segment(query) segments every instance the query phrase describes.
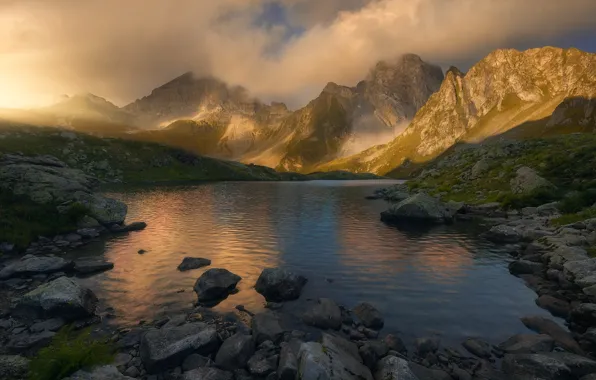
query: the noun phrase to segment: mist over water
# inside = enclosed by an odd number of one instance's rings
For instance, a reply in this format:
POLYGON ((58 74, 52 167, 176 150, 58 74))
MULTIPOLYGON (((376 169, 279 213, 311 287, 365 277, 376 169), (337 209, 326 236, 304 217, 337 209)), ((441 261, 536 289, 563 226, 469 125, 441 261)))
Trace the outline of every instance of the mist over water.
POLYGON ((191 287, 202 272, 210 268, 225 268, 241 276, 238 292, 216 306, 216 310, 231 311, 239 304, 256 313, 264 308, 264 298, 252 288, 264 267, 283 267, 304 275, 309 281, 300 299, 286 304, 283 309, 298 320, 301 314, 317 297, 329 297, 350 308, 363 301, 371 302, 383 312, 386 322, 383 333, 402 332, 407 340, 437 332, 448 342, 458 343, 465 337, 480 336, 496 344, 515 333, 527 331, 518 318, 530 314, 548 315, 534 304, 535 295, 521 280, 509 274, 507 268, 510 258, 501 248, 478 238, 480 229, 472 224, 459 223, 455 225, 402 230, 381 223, 379 213, 388 207, 384 201, 368 201, 363 197, 384 184, 379 181, 315 181, 286 183, 217 183, 194 186, 163 187, 108 194, 129 204, 129 221, 142 220, 149 222, 146 230, 125 235, 88 247, 84 255, 102 255, 116 264, 113 270, 82 280, 95 291, 106 307, 113 307, 117 316, 114 322, 129 325, 190 308, 197 298, 191 287), (212 259, 211 267, 185 272, 176 269, 185 255, 212 259), (137 253, 138 249, 148 250, 143 256, 137 253))

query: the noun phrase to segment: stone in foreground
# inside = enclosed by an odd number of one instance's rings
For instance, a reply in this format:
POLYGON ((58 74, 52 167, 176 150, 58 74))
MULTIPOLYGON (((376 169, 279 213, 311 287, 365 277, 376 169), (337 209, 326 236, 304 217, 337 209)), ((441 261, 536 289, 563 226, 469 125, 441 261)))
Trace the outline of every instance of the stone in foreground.
POLYGON ((185 257, 181 263, 177 268, 180 271, 185 271, 202 268, 203 267, 211 265, 211 260, 203 258, 191 257, 185 257))
POLYGON ((72 375, 64 380, 133 380, 133 378, 126 376, 121 374, 115 366, 101 366, 97 367, 90 371, 81 370, 76 372, 72 375))
POLYGON ((224 341, 217 354, 215 360, 216 365, 220 368, 228 370, 240 369, 245 367, 247 365, 248 361, 254 353, 254 340, 251 336, 238 333, 224 341))
POLYGON ((353 312, 356 317, 361 321, 364 326, 370 328, 378 330, 382 329, 384 325, 384 320, 381 314, 375 307, 368 303, 362 303, 353 308, 353 312))
POLYGON ((209 355, 217 349, 219 344, 219 339, 215 327, 203 323, 197 322, 167 329, 156 330, 152 330, 146 333, 141 340, 140 351, 140 355, 146 370, 150 373, 156 373, 161 372, 167 369, 176 367, 182 364, 184 358, 194 353, 205 355, 209 355))
POLYGON ((211 367, 203 367, 186 372, 182 377, 182 380, 234 380, 234 377, 232 373, 215 368, 211 367))
POLYGON ((420 221, 436 223, 444 223, 452 220, 454 215, 452 210, 446 206, 439 200, 424 193, 418 193, 390 207, 388 210, 381 213, 381 220, 388 222, 415 221, 420 221))
POLYGON ((286 343, 281 349, 279 360, 279 365, 277 371, 278 376, 279 380, 294 380, 296 376, 297 372, 297 365, 298 367, 297 359, 290 345, 286 343))
POLYGON ((357 347, 352 343, 342 338, 331 336, 323 333, 323 343, 311 342, 303 343, 300 348, 299 357, 298 372, 302 380, 318 380, 322 379, 333 380, 372 380, 373 378, 369 369, 361 363, 357 347))
POLYGON ((8 279, 12 277, 25 276, 39 274, 48 274, 63 271, 72 266, 72 262, 64 260, 63 258, 52 256, 33 256, 29 255, 22 258, 21 260, 8 265, 0 271, 0 280, 8 279))
POLYGON ((29 360, 21 356, 15 355, 0 355, 0 379, 7 380, 19 380, 27 378, 28 373, 29 369, 29 360))
POLYGON ((299 298, 303 288, 307 281, 305 277, 293 273, 279 268, 265 268, 262 272, 258 279, 255 287, 256 291, 264 296, 267 301, 272 302, 280 302, 292 300, 299 298))
POLYGON ((326 298, 321 298, 315 306, 303 315, 303 320, 306 324, 324 329, 332 329, 337 330, 341 327, 342 321, 341 309, 339 307, 333 300, 326 298))
POLYGON ((225 269, 214 268, 208 270, 201 275, 194 285, 194 291, 197 293, 199 302, 210 302, 224 299, 235 289, 237 284, 241 279, 241 277, 225 269))
POLYGON ((567 350, 577 354, 583 354, 583 351, 577 342, 569 332, 564 329, 555 322, 549 319, 539 316, 529 316, 520 318, 523 324, 530 329, 540 334, 545 334, 551 336, 555 341, 559 345, 567 350))
POLYGON ((273 312, 265 311, 254 316, 251 323, 252 333, 256 344, 258 345, 266 341, 278 342, 282 338, 284 330, 282 328, 278 317, 273 312))
POLYGON ((94 293, 89 289, 81 286, 71 279, 64 276, 45 284, 41 285, 37 288, 21 297, 17 302, 15 306, 15 313, 28 317, 40 318, 61 317, 67 320, 74 320, 87 317, 94 315, 98 300, 94 293))
POLYGON ((502 370, 508 375, 517 380, 533 380, 537 379, 544 380, 571 380, 575 379, 570 370, 565 364, 558 360, 542 354, 519 354, 515 355, 509 354, 505 356, 502 365, 502 370))
POLYGON ((374 377, 375 380, 418 380, 415 374, 411 370, 407 361, 403 359, 393 356, 388 356, 383 359, 377 364, 377 370, 374 377))

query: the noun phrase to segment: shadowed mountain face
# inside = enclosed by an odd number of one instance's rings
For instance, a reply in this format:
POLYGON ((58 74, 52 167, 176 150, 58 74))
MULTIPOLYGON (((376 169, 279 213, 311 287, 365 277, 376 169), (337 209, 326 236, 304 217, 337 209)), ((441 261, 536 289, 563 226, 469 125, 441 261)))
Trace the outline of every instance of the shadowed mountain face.
POLYGON ((367 172, 386 173, 408 160, 415 162, 425 161, 435 157, 459 141, 479 142, 489 137, 499 135, 516 128, 515 133, 520 137, 532 137, 550 134, 581 131, 593 128, 596 112, 594 100, 596 96, 596 54, 585 53, 575 49, 562 49, 548 47, 521 52, 514 50, 497 50, 476 64, 465 75, 455 68, 449 70, 440 88, 417 113, 408 128, 398 137, 385 146, 377 146, 353 156, 339 159, 321 166, 320 170, 341 169, 367 172), (524 123, 524 130, 516 129, 524 123))

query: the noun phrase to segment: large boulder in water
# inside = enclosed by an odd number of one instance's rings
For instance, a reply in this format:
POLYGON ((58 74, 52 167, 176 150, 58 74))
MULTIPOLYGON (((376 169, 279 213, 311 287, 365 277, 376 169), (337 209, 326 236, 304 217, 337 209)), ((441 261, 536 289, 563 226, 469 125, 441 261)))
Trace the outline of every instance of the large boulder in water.
POLYGON ((212 302, 226 298, 236 287, 237 283, 241 280, 241 277, 225 269, 218 268, 214 268, 206 271, 198 278, 194 286, 194 291, 197 293, 199 302, 212 302))
POLYGON ((373 378, 369 369, 363 364, 358 352, 357 345, 342 338, 323 333, 322 343, 314 342, 303 343, 300 348, 298 360, 298 372, 303 380, 317 380, 321 379, 336 380, 372 380, 373 378))
POLYGON ((215 327, 202 323, 196 322, 170 328, 165 327, 159 330, 152 330, 146 333, 141 340, 140 351, 140 355, 146 370, 150 373, 157 373, 162 372, 167 369, 176 367, 182 364, 183 360, 188 356, 194 353, 205 355, 209 355, 218 349, 219 343, 219 338, 215 327))
POLYGON ((289 271, 278 268, 265 268, 259 277, 255 286, 256 291, 263 295, 267 301, 276 302, 280 302, 297 299, 300 295, 303 288, 307 281, 305 277, 293 273, 289 271))
POLYGON ((326 298, 321 298, 316 305, 315 305, 303 315, 303 320, 306 324, 324 329, 332 329, 337 330, 341 327, 342 321, 341 309, 339 307, 333 300, 326 298))
POLYGON ((73 320, 94 315, 98 300, 94 293, 89 289, 81 286, 71 279, 66 277, 59 277, 59 278, 43 285, 24 295, 18 300, 13 310, 17 314, 35 318, 40 318, 61 317, 68 320, 73 320))
POLYGON ((73 266, 73 262, 54 256, 38 256, 26 255, 21 260, 10 264, 1 270, 0 271, 0 280, 21 276, 40 274, 48 274, 62 271, 73 266))
POLYGON ((454 211, 439 200, 424 193, 419 193, 391 206, 388 210, 381 213, 381 219, 386 222, 419 221, 438 223, 444 223, 452 220, 454 215, 454 211))
POLYGON ((532 169, 526 166, 521 166, 516 172, 516 176, 512 179, 510 183, 512 192, 516 194, 528 194, 540 190, 550 190, 555 189, 555 186, 550 182, 539 175, 532 169))

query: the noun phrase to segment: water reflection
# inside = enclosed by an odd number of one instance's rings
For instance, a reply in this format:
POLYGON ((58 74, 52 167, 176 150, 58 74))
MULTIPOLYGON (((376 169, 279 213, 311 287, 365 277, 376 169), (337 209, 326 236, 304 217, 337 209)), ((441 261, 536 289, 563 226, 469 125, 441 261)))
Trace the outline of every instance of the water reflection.
MULTIPOLYGON (((478 240, 476 227, 469 225, 440 226, 424 229, 400 229, 382 224, 378 214, 387 207, 382 201, 368 201, 363 198, 380 184, 372 183, 318 181, 306 183, 222 183, 185 187, 161 188, 109 194, 129 204, 129 220, 144 220, 149 223, 147 229, 91 246, 83 254, 95 255, 102 254, 116 265, 113 270, 84 280, 115 310, 119 322, 130 324, 189 307, 197 299, 192 289, 196 280, 207 268, 185 272, 176 269, 185 254, 212 259, 212 266, 225 268, 241 276, 240 291, 216 306, 220 310, 233 310, 238 303, 253 311, 261 310, 265 300, 252 289, 263 267, 280 266, 299 272, 310 279, 301 300, 325 296, 351 307, 362 300, 372 302, 386 315, 386 331, 404 331, 408 334, 420 335, 433 331, 442 331, 448 339, 457 340, 464 336, 479 335, 497 341, 514 333, 526 331, 518 318, 526 314, 546 314, 533 303, 534 295, 518 279, 509 275, 506 268, 508 257, 488 242, 478 240), (143 256, 136 253, 139 249, 148 250, 143 256)), ((288 304, 289 309, 299 315, 305 307, 304 301, 288 304)))

